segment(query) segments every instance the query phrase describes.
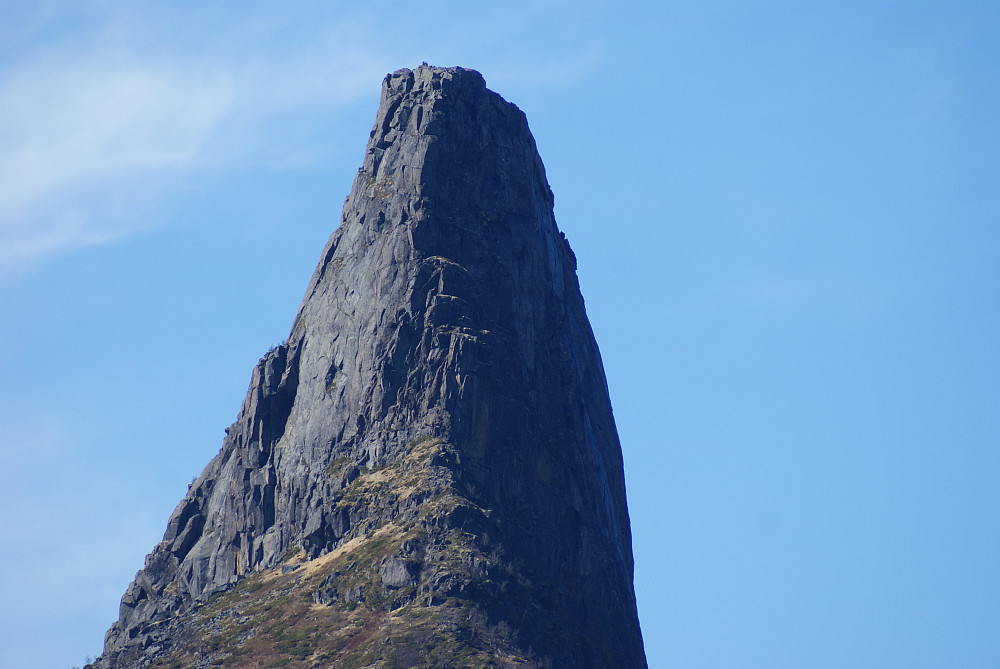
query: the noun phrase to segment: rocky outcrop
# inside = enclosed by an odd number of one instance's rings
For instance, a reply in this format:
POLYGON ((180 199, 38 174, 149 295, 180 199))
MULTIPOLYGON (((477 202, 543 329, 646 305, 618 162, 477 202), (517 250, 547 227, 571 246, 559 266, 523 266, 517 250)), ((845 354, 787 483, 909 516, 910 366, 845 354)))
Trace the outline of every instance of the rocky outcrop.
POLYGON ((276 658, 274 666, 476 666, 645 667, 632 583, 633 562, 621 453, 602 366, 577 283, 575 257, 553 218, 552 194, 522 111, 485 87, 482 75, 469 69, 423 67, 387 75, 363 166, 356 177, 340 223, 321 256, 286 342, 266 354, 254 369, 249 392, 216 457, 211 461, 169 519, 166 532, 125 594, 97 667, 108 669, 149 666, 257 666, 261 658, 276 658))

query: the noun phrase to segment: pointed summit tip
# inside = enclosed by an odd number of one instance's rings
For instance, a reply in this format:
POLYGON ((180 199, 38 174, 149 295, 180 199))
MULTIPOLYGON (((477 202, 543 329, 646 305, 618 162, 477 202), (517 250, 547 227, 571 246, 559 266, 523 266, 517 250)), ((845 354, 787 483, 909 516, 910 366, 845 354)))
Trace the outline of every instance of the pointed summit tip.
POLYGON ((621 450, 602 364, 576 278, 576 258, 554 220, 551 191, 523 112, 487 88, 480 72, 424 65, 387 74, 374 126, 340 220, 320 256, 286 341, 263 356, 252 371, 249 390, 217 453, 170 516, 165 532, 121 600, 120 618, 109 631, 96 669, 128 669, 150 666, 313 667, 464 666, 582 669, 646 667, 633 586, 633 556, 621 450))
POLYGON ((415 69, 403 68, 386 75, 383 81, 381 108, 391 104, 400 97, 410 94, 421 95, 454 96, 462 97, 471 102, 481 101, 487 92, 497 95, 487 90, 485 79, 478 71, 460 67, 435 67, 424 63, 415 69))
POLYGON ((485 88, 485 80, 482 74, 476 70, 458 66, 442 67, 429 65, 424 61, 415 69, 401 68, 385 76, 385 82, 398 78, 410 77, 418 81, 451 82, 457 80, 462 80, 471 83, 477 83, 481 88, 485 88))

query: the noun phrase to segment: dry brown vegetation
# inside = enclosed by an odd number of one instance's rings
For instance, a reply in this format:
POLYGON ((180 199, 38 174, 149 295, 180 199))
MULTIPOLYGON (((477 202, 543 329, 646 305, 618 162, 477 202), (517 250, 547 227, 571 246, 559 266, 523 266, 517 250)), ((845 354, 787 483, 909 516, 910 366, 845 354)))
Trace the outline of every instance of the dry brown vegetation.
POLYGON ((475 536, 447 523, 448 515, 471 502, 453 493, 449 470, 431 463, 450 447, 439 439, 425 438, 410 443, 407 455, 392 465, 365 471, 346 489, 338 505, 407 508, 415 509, 342 544, 311 561, 304 550, 290 550, 283 565, 249 576, 184 616, 184 633, 173 648, 165 649, 151 666, 158 668, 221 667, 238 669, 286 667, 290 669, 385 667, 537 667, 518 649, 505 622, 494 621, 462 594, 464 586, 475 579, 488 579, 489 560, 476 545, 475 536), (379 576, 387 560, 419 554, 420 577, 400 587, 388 587, 379 576))

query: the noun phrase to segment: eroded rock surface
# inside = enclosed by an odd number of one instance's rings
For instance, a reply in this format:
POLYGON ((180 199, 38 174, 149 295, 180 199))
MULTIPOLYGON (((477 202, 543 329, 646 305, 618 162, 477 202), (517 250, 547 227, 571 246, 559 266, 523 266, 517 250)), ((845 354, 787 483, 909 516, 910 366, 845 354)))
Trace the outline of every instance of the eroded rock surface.
POLYGON ((576 281, 576 259, 553 218, 551 193, 523 112, 490 90, 476 71, 424 66, 387 75, 363 166, 356 177, 340 223, 321 256, 286 342, 263 356, 253 371, 249 392, 216 457, 211 461, 169 519, 166 532, 127 591, 97 667, 112 669, 151 666, 355 666, 645 667, 632 583, 633 563, 620 448, 599 353, 576 281))

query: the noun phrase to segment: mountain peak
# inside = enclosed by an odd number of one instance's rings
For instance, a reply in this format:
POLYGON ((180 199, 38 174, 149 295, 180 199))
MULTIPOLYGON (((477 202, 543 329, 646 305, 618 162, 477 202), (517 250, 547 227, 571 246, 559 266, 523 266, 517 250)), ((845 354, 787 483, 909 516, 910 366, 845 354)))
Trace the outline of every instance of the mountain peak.
POLYGON ((119 621, 110 629, 98 667, 211 666, 365 666, 645 667, 632 584, 632 552, 621 453, 600 358, 575 276, 576 260, 552 215, 552 196, 523 112, 486 87, 482 76, 473 70, 424 66, 387 75, 363 165, 346 200, 341 223, 324 248, 286 342, 266 354, 253 370, 249 392, 219 451, 175 510, 164 535, 123 597, 119 621))

